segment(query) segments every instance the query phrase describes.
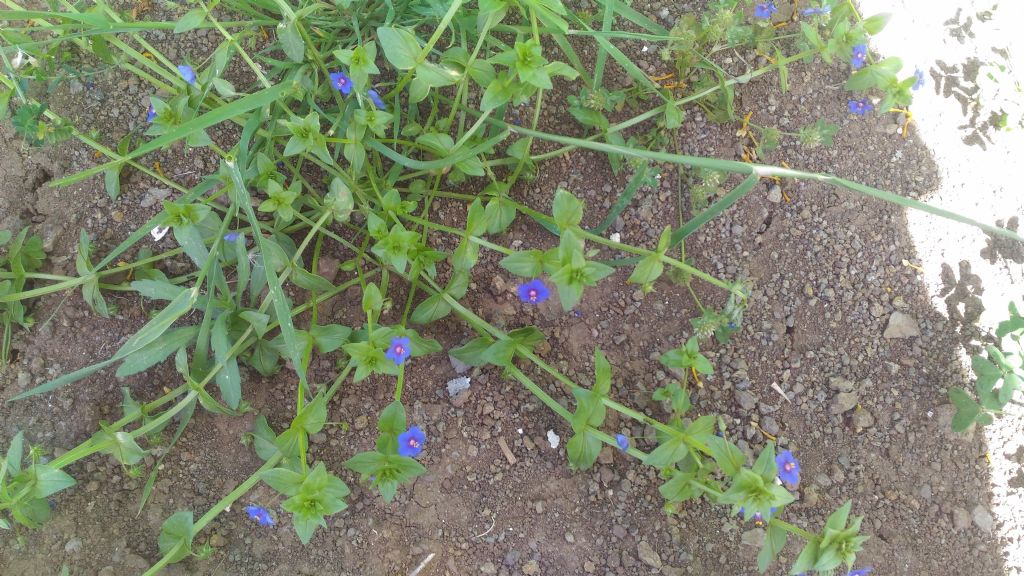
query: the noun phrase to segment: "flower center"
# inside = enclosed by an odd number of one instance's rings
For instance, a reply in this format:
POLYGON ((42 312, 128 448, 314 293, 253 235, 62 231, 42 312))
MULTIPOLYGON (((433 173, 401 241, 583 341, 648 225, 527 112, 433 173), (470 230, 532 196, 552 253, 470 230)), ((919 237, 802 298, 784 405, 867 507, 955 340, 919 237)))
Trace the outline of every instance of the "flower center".
POLYGON ((408 445, 413 448, 418 448, 420 445, 418 441, 414 438, 410 438, 408 441, 408 445))
POLYGON ((794 463, 790 462, 786 462, 783 466, 783 469, 787 472, 792 472, 795 467, 794 463))
POLYGON ((404 347, 400 345, 396 345, 394 349, 395 353, 398 355, 403 355, 405 351, 404 347))
POLYGON ((535 289, 530 289, 528 292, 528 296, 530 301, 532 302, 537 300, 538 296, 538 291, 535 289))

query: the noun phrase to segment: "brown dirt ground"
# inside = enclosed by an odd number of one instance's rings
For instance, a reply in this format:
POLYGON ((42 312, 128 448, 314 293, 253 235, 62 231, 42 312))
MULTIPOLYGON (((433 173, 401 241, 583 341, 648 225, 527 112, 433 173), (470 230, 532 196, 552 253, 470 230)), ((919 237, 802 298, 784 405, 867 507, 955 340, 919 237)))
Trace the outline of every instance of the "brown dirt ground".
MULTIPOLYGON (((817 184, 786 183, 791 201, 771 202, 765 185, 686 242, 695 264, 724 278, 751 277, 757 284, 742 330, 728 346, 706 346, 717 371, 693 399, 696 413, 721 413, 747 452, 757 450, 769 430, 801 458, 804 478, 798 503, 787 510, 787 520, 817 528, 831 510, 851 498, 871 538, 859 561, 883 575, 1003 574, 1002 542, 969 520, 968 511, 989 506, 990 488, 982 435, 951 435, 946 390, 968 380, 959 358, 960 336, 950 322, 930 305, 928 291, 915 269, 901 263, 916 256, 901 209, 817 184), (881 334, 895 310, 905 311, 920 322, 921 337, 890 341, 881 334), (834 378, 848 379, 860 396, 857 410, 833 415, 834 378), (775 382, 789 395, 789 403, 770 388, 775 382)), ((167 574, 407 574, 429 554, 437 554, 422 574, 754 574, 760 531, 706 502, 685 507, 677 517, 663 514, 656 473, 606 448, 593 471, 570 473, 562 447, 552 451, 544 437, 550 428, 566 439, 569 429, 526 391, 491 368, 475 372, 469 399, 453 405, 442 388, 456 374, 443 354, 414 361, 405 387, 410 418, 429 434, 422 460, 430 472, 388 504, 359 486, 340 462, 373 444, 375 414, 389 401, 391 382, 381 377, 346 386, 329 408, 330 426, 313 438, 310 452, 354 487, 349 510, 330 519, 309 546, 301 546, 290 527, 256 528, 241 510, 250 501, 281 512, 270 489, 259 487, 209 525, 198 540, 211 538, 217 551, 210 559, 171 566, 167 574), (501 438, 517 459, 511 464, 498 447, 501 438)), ((150 504, 137 516, 142 480, 127 478, 117 462, 95 456, 70 468, 79 485, 56 497, 54 521, 17 542, 13 533, 0 533, 0 574, 55 574, 65 565, 72 575, 139 574, 159 557, 155 540, 164 518, 181 509, 200 514, 261 464, 253 452, 239 444, 254 415, 232 419, 200 413, 164 462, 150 504)), ((656 356, 686 338, 696 309, 685 287, 664 280, 646 297, 625 284, 626 270, 588 291, 575 314, 562 314, 555 303, 524 311, 514 296, 514 280, 486 253, 476 269, 467 303, 496 326, 538 325, 550 338, 541 355, 572 377, 589 382, 595 344, 607 353, 615 371, 613 394, 657 418, 666 414, 649 393, 669 380, 656 356)), ((817 62, 793 67, 792 90, 783 95, 768 77, 741 89, 737 111, 755 111, 755 121, 791 130, 820 116, 841 124, 834 148, 807 151, 786 144, 768 160, 834 174, 916 197, 938 186, 926 143, 892 134, 892 117, 848 117, 841 69, 817 62)), ((48 271, 72 274, 77 230, 84 227, 106 251, 160 209, 138 205, 152 182, 141 173, 128 174, 121 197, 111 202, 97 178, 58 191, 45 183, 93 164, 92 154, 72 141, 52 149, 26 150, 7 125, 0 126, 0 214, 5 225, 29 224, 48 241, 48 271)), ((93 316, 77 294, 48 296, 32 304, 37 327, 16 335, 16 363, 0 368, 0 397, 9 398, 25 387, 107 357, 146 321, 149 310, 138 297, 113 294, 118 314, 109 320, 93 316)), ((108 369, 54 394, 0 407, 4 440, 23 429, 32 442, 68 450, 119 413, 121 385, 143 400, 179 383, 172 367, 166 365, 119 382, 108 369)), ((534 206, 547 206, 557 185, 567 186, 588 203, 584 226, 598 223, 629 175, 614 176, 599 153, 576 152, 543 164, 538 180, 518 186, 514 196, 534 206)), ((95 78, 95 88, 57 91, 52 108, 102 130, 109 143, 143 120, 146 94, 127 77, 111 70, 95 78)), ((651 245, 659 229, 678 222, 680 191, 688 184, 674 168, 663 165, 660 187, 641 190, 617 227, 624 242, 651 245)), ((279 430, 288 420, 295 378, 286 370, 268 379, 246 371, 246 399, 279 430)), ((712 125, 694 108, 676 138, 681 153, 735 158, 735 126, 712 125)), ((216 167, 211 157, 171 149, 151 157, 187 188, 216 167)), ((500 242, 547 247, 553 238, 522 217, 500 242)), ((466 326, 450 318, 426 328, 447 350, 471 336, 466 326)), ((543 117, 543 127, 579 133, 559 94, 543 117)), ((213 45, 203 36, 188 44, 170 37, 159 39, 174 50, 198 55, 213 45)), ((457 226, 463 210, 454 203, 438 202, 434 217, 457 226)), ((650 437, 650 431, 614 417, 605 428, 650 437)), ((334 376, 330 354, 313 367, 319 382, 334 376)), ((532 371, 548 392, 568 403, 566 392, 532 371)), ((702 301, 720 306, 723 295, 698 286, 702 301)), ((333 307, 337 322, 354 320, 343 306, 333 307)), ((798 552, 792 544, 782 555, 784 565, 798 552)), ((593 48, 580 43, 581 55, 593 59, 593 48)), ((230 132, 213 136, 230 147, 230 132)))

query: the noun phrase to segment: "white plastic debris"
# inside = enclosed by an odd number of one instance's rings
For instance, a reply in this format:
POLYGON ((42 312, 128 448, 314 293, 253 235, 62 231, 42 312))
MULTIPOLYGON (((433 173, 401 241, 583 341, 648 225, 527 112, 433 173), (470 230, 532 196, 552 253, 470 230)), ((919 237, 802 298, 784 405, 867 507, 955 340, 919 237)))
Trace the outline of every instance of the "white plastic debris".
POLYGON ((552 429, 547 432, 547 438, 552 449, 557 449, 560 444, 560 438, 552 429))
POLYGON ((170 227, 162 226, 157 226, 151 231, 151 235, 155 241, 159 241, 164 238, 169 231, 170 227))
POLYGON ((613 242, 619 243, 621 238, 621 234, 619 232, 615 232, 615 233, 610 234, 609 239, 613 242))
POLYGON ((450 397, 453 397, 462 392, 469 389, 471 381, 469 377, 458 377, 446 382, 447 390, 450 397))

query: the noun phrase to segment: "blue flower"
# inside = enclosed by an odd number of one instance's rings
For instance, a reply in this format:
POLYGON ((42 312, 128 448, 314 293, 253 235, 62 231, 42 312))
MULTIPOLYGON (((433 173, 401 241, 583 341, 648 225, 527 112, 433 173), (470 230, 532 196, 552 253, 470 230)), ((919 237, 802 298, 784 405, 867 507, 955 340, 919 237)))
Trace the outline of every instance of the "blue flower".
POLYGON ((789 450, 779 453, 776 457, 776 462, 778 469, 778 473, 779 477, 784 483, 792 485, 798 485, 800 478, 800 466, 798 462, 789 450))
MULTIPOLYGON (((752 521, 759 527, 764 525, 768 520, 769 522, 771 518, 776 512, 778 507, 771 507, 767 520, 759 512, 755 512, 751 518, 752 521)), ((738 513, 743 518, 745 512, 745 508, 741 507, 738 513)))
POLYGON ((864 64, 867 57, 867 48, 866 44, 858 44, 853 47, 851 62, 851 66, 854 70, 858 70, 863 67, 864 64))
POLYGON ((409 337, 396 337, 391 340, 391 343, 385 355, 389 359, 395 362, 395 364, 400 365, 411 355, 411 343, 409 337))
POLYGON ((820 8, 809 8, 805 9, 800 13, 804 16, 822 15, 830 13, 832 7, 827 5, 820 8))
POLYGON ((270 526, 275 524, 274 520, 267 509, 255 505, 248 505, 245 509, 250 518, 258 521, 259 525, 264 526, 270 526))
POLYGON ((156 112, 152 104, 150 104, 147 111, 146 122, 151 124, 155 120, 156 116, 156 112))
POLYGON ((756 18, 763 19, 769 19, 777 10, 773 2, 763 2, 755 6, 754 15, 756 18))
POLYGON ((370 89, 366 92, 369 98, 378 109, 382 110, 386 110, 386 105, 376 90, 370 89))
POLYGON ((846 576, 866 576, 874 571, 872 567, 865 567, 867 568, 858 569, 849 571, 846 576))
POLYGON ((850 100, 848 104, 849 110, 852 113, 858 116, 862 116, 874 109, 873 106, 866 97, 859 100, 850 100))
POLYGON ((533 279, 518 286, 518 296, 522 302, 534 304, 542 302, 548 299, 550 292, 544 283, 539 279, 533 279))
POLYGON ((234 231, 230 231, 223 236, 224 241, 229 242, 235 242, 241 235, 241 233, 234 231))
POLYGON ((914 75, 916 79, 914 84, 912 86, 912 90, 916 91, 922 87, 925 83, 924 74, 920 69, 915 69, 914 75))
POLYGON ((185 81, 189 84, 194 86, 196 82, 196 76, 195 72, 191 66, 183 64, 178 66, 177 68, 180 74, 185 81))
POLYGON ((351 92, 352 86, 351 79, 343 72, 332 72, 329 74, 332 86, 346 96, 351 92))
POLYGON ((424 432, 417 426, 412 426, 405 432, 398 436, 398 451, 399 455, 414 458, 422 452, 426 437, 424 432))
POLYGON ((624 451, 628 450, 629 446, 629 438, 622 434, 617 434, 615 437, 618 446, 620 450, 624 451))

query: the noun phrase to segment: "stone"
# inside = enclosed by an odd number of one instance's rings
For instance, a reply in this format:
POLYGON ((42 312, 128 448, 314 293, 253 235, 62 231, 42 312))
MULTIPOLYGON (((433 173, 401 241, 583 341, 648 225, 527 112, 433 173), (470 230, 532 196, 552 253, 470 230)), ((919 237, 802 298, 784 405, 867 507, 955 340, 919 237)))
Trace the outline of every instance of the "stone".
POLYGON ((154 206, 166 198, 171 194, 171 190, 167 188, 149 188, 143 196, 140 202, 140 207, 147 208, 154 206))
POLYGON ((831 413, 836 415, 844 413, 856 407, 858 403, 858 396, 856 392, 841 392, 835 396, 830 409, 831 413))
POLYGON ((532 576, 538 574, 540 570, 539 563, 535 560, 530 560, 523 565, 521 570, 524 575, 528 576, 532 576))
POLYGON ((865 408, 862 408, 854 412, 852 422, 857 432, 871 428, 875 424, 875 419, 869 410, 865 408))
POLYGON ((483 574, 492 575, 497 573, 497 567, 491 562, 486 562, 480 566, 479 571, 483 574))
POLYGON ((980 529, 987 534, 991 533, 994 525, 994 518, 987 508, 980 504, 972 510, 972 517, 975 524, 980 529))
POLYGON ((735 395, 737 403, 745 410, 753 410, 757 404, 757 400, 754 395, 747 391, 743 390, 741 391, 737 391, 735 395))
POLYGON ((833 390, 839 392, 853 392, 855 384, 847 378, 837 376, 829 378, 829 387, 833 390))
POLYGON ((958 507, 952 511, 952 522, 955 530, 960 531, 967 529, 970 525, 971 521, 971 515, 966 509, 958 507))
POLYGON ((662 565, 662 561, 659 554, 654 550, 648 542, 644 540, 637 545, 637 555, 642 562, 654 568, 660 568, 662 565))
POLYGON ((765 540, 766 534, 764 530, 759 528, 754 528, 744 532, 741 537, 741 544, 747 546, 759 549, 763 546, 765 540))
POLYGON ((77 537, 72 537, 66 544, 64 548, 66 553, 71 554, 76 554, 82 549, 83 543, 81 539, 77 537))
POLYGON ((917 337, 921 334, 919 326, 915 318, 903 312, 897 311, 890 316, 886 329, 882 335, 887 339, 891 339, 917 337))
POLYGON ((210 538, 210 545, 215 548, 221 548, 227 545, 227 541, 222 535, 218 533, 214 533, 210 538))
POLYGON ((768 191, 767 199, 771 202, 777 204, 782 201, 782 190, 780 186, 776 184, 771 186, 768 191))

